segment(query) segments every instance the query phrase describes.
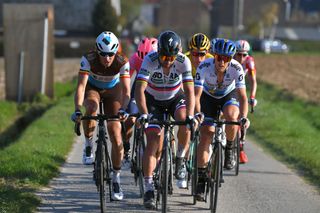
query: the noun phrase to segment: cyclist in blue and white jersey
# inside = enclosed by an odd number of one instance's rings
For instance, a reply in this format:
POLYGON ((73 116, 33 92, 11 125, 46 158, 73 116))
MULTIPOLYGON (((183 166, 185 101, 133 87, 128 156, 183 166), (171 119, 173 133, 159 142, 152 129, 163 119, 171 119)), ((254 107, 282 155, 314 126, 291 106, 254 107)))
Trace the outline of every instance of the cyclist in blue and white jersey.
MULTIPOLYGON (((182 121, 193 122, 194 106, 194 85, 191 70, 191 63, 188 57, 180 52, 181 46, 181 39, 174 31, 163 31, 158 38, 158 51, 149 53, 144 59, 136 80, 135 96, 139 111, 143 115, 138 119, 148 121, 148 115, 152 114, 157 117, 164 113, 164 109, 168 109, 170 114, 175 120, 182 121)), ((143 167, 145 179, 145 187, 144 204, 147 209, 155 209, 154 188, 152 174, 155 168, 158 157, 162 149, 163 135, 163 129, 156 125, 148 125, 146 130, 147 140, 147 146, 144 154, 143 167)), ((178 138, 178 148, 176 166, 176 176, 178 180, 177 185, 181 188, 186 188, 186 169, 184 159, 185 154, 188 148, 188 142, 190 138, 190 132, 186 126, 180 126, 177 134, 178 138)))
MULTIPOLYGON (((198 113, 203 112, 205 117, 211 117, 216 118, 217 116, 218 107, 221 107, 224 118, 228 121, 238 121, 240 117, 248 127, 249 123, 247 118, 248 108, 248 103, 246 93, 246 89, 244 77, 244 72, 241 64, 232 58, 236 52, 235 44, 232 41, 224 39, 219 39, 215 44, 214 51, 215 56, 216 57, 204 60, 198 67, 195 79, 195 95, 196 101, 195 112, 198 113)), ((197 200, 203 200, 203 196, 205 187, 205 180, 206 176, 205 172, 209 156, 209 149, 214 133, 214 127, 207 124, 203 123, 200 129, 200 143, 198 147, 197 160, 198 158, 198 172, 199 176, 197 188, 197 200)), ((226 125, 226 137, 227 141, 224 165, 226 169, 232 169, 236 163, 232 152, 233 143, 237 132, 237 127, 233 125, 226 125)))

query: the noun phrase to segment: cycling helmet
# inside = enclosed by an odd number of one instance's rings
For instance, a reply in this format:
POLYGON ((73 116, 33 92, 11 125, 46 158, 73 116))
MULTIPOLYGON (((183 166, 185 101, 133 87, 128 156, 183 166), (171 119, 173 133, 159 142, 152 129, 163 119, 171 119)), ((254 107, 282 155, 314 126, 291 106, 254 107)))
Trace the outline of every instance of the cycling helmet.
POLYGON ((202 33, 196 33, 198 34, 194 34, 190 40, 189 45, 189 50, 207 51, 209 50, 210 46, 210 42, 207 36, 202 33))
POLYGON ((175 32, 171 31, 164 31, 159 35, 158 42, 158 52, 160 55, 169 56, 176 56, 178 53, 180 49, 181 45, 181 40, 180 38, 175 32))
POLYGON ((216 41, 214 48, 216 54, 221 55, 230 56, 228 57, 233 57, 236 52, 236 47, 233 41, 226 39, 218 39, 220 40, 216 41))
POLYGON ((213 53, 215 52, 214 48, 215 44, 220 38, 213 38, 210 43, 211 43, 210 48, 210 52, 213 53))
POLYGON ((238 40, 238 42, 237 40, 235 44, 236 46, 236 52, 243 53, 248 53, 250 50, 250 44, 245 40, 238 40))
POLYGON ((103 31, 96 39, 96 47, 98 51, 99 52, 108 53, 112 52, 113 53, 117 53, 119 47, 119 43, 118 39, 113 33, 108 31, 103 31))
POLYGON ((138 46, 137 53, 138 56, 142 61, 145 55, 146 56, 151 50, 157 51, 158 41, 156 38, 151 38, 145 37, 147 38, 142 39, 139 44, 138 46))

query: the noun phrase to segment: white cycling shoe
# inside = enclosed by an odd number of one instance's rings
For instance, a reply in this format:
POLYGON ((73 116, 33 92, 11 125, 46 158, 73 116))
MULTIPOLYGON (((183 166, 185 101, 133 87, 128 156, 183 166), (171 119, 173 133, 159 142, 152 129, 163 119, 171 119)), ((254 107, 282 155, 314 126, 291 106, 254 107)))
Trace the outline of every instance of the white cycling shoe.
POLYGON ((187 187, 187 181, 184 179, 180 180, 177 180, 177 183, 176 184, 178 188, 182 189, 186 189, 187 187))
POLYGON ((92 151, 92 147, 88 146, 83 150, 83 154, 82 163, 85 165, 89 165, 93 164, 94 160, 93 154, 92 151))
POLYGON ((124 195, 121 188, 119 183, 115 182, 112 185, 113 190, 112 191, 112 197, 111 195, 112 200, 119 201, 123 200, 124 195))

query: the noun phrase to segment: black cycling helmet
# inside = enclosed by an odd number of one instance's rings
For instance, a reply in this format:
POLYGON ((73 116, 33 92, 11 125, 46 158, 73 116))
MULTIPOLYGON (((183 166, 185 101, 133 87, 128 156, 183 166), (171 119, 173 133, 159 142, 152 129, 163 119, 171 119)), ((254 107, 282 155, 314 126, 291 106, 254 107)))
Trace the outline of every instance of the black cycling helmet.
POLYGON ((175 32, 171 31, 164 31, 159 35, 158 42, 158 52, 160 55, 169 56, 176 56, 178 53, 180 49, 181 45, 181 40, 180 38, 175 32))

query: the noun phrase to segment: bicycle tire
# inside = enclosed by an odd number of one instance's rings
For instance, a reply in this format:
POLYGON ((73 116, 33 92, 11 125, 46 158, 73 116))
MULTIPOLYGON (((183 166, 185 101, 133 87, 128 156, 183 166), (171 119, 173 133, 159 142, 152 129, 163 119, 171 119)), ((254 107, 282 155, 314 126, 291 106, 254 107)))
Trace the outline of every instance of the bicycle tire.
POLYGON ((213 157, 210 159, 215 161, 213 162, 211 162, 210 174, 211 174, 209 179, 210 183, 210 209, 211 213, 215 213, 217 208, 218 200, 218 195, 220 184, 221 175, 222 163, 222 146, 220 143, 216 143, 215 145, 214 154, 214 159, 213 157))
POLYGON ((235 176, 238 176, 239 172, 240 158, 240 136, 239 131, 241 130, 237 131, 236 138, 234 142, 234 151, 233 151, 236 158, 235 172, 235 176))
MULTIPOLYGON (((138 143, 136 157, 137 155, 137 160, 136 164, 138 184, 139 184, 140 196, 143 197, 144 193, 144 183, 143 166, 143 153, 145 150, 145 144, 143 132, 141 133, 139 133, 138 143)), ((142 131, 141 129, 140 131, 142 131)))
POLYGON ((199 138, 199 134, 196 134, 195 138, 192 144, 193 148, 192 149, 192 157, 191 155, 192 161, 192 165, 191 172, 192 170, 191 181, 192 184, 191 189, 191 194, 193 197, 193 205, 195 205, 197 201, 196 196, 196 191, 198 180, 198 171, 197 154, 197 150, 199 138))
POLYGON ((97 152, 96 163, 95 165, 97 165, 96 169, 97 185, 99 193, 100 203, 100 207, 101 213, 107 212, 106 211, 106 198, 105 185, 106 175, 105 171, 106 165, 106 159, 105 150, 103 142, 98 142, 98 148, 97 152))
MULTIPOLYGON (((168 162, 169 152, 168 154, 169 149, 167 148, 165 148, 163 154, 164 155, 161 164, 161 168, 162 166, 160 177, 161 175, 161 199, 162 213, 166 213, 167 211, 167 204, 168 186, 168 182, 169 178, 168 173, 168 162)), ((168 141, 164 141, 164 143, 168 143, 170 141, 166 140, 168 141)))

